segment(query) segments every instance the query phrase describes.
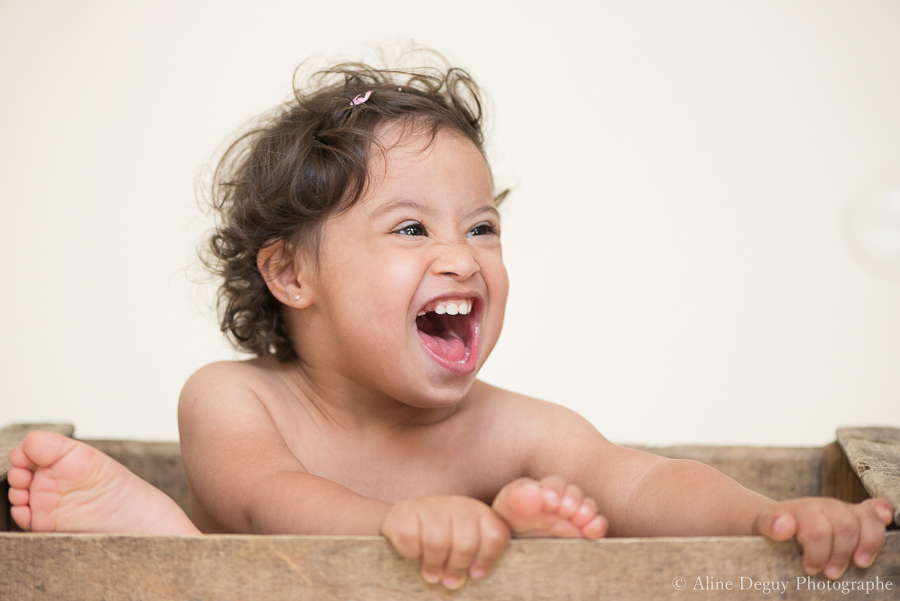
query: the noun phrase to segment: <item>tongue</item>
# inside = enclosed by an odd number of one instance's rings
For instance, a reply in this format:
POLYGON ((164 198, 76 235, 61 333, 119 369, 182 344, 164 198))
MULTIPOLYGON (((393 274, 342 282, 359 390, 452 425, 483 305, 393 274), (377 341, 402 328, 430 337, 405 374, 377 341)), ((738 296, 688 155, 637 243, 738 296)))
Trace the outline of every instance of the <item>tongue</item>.
POLYGON ((420 330, 419 334, 427 347, 437 356, 449 362, 462 362, 466 357, 466 346, 463 340, 462 340, 452 332, 445 332, 443 337, 430 335, 420 330))

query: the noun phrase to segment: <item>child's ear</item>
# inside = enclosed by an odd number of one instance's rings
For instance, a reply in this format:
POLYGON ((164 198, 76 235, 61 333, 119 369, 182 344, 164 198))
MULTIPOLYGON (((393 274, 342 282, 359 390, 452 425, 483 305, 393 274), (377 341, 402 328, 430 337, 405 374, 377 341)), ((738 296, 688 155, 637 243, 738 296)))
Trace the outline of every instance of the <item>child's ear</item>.
POLYGON ((303 280, 299 264, 299 258, 289 251, 289 246, 283 241, 278 241, 267 245, 260 250, 257 256, 257 266, 266 284, 273 296, 282 303, 292 308, 305 309, 313 303, 312 290, 303 280))

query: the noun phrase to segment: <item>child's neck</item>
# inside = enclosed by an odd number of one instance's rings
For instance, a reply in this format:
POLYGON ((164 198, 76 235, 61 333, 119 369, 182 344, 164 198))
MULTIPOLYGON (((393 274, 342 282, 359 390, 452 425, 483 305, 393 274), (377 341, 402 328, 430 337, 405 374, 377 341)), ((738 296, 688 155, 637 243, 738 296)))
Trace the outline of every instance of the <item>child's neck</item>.
POLYGON ((341 430, 374 434, 378 432, 385 432, 395 436, 404 430, 416 430, 442 422, 458 412, 462 403, 441 407, 420 408, 367 388, 340 373, 320 367, 315 367, 298 360, 291 363, 292 378, 298 389, 298 399, 326 421, 341 430))

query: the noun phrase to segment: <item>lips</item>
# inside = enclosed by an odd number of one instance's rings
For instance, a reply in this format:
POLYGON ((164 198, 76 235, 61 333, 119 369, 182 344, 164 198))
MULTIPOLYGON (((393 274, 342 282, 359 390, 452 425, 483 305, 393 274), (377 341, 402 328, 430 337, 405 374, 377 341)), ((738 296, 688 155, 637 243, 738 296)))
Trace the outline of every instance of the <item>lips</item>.
POLYGON ((478 331, 477 304, 476 298, 466 297, 456 297, 431 301, 422 308, 417 315, 416 322, 419 337, 431 357, 444 368, 457 373, 471 373, 477 366, 478 331))

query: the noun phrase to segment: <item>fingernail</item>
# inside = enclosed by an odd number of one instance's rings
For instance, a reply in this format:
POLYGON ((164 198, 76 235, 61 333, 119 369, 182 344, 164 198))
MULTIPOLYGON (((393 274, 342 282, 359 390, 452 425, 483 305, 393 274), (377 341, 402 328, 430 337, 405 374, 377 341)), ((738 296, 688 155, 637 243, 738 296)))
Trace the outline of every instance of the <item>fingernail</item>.
POLYGON ((856 559, 856 563, 858 567, 862 568, 866 568, 870 567, 873 561, 872 554, 864 553, 859 555, 856 559))
POLYGON ((423 569, 422 572, 422 576, 425 581, 431 584, 438 584, 441 580, 441 573, 439 572, 423 569))
POLYGON ((884 522, 890 523, 893 518, 891 511, 883 505, 878 505, 876 508, 879 518, 884 522))
POLYGON ((474 579, 479 579, 484 578, 486 573, 484 569, 480 568, 474 568, 469 571, 469 575, 474 579))
POLYGON ((827 566, 824 571, 826 577, 832 580, 836 580, 840 578, 843 574, 844 570, 839 566, 827 566))
POLYGON ((465 580, 464 577, 461 577, 453 575, 446 575, 443 579, 443 585, 447 588, 453 590, 460 589, 463 585, 465 580))
POLYGON ((785 530, 789 528, 788 518, 782 515, 777 517, 774 521, 772 525, 772 533, 777 536, 780 536, 785 530))

